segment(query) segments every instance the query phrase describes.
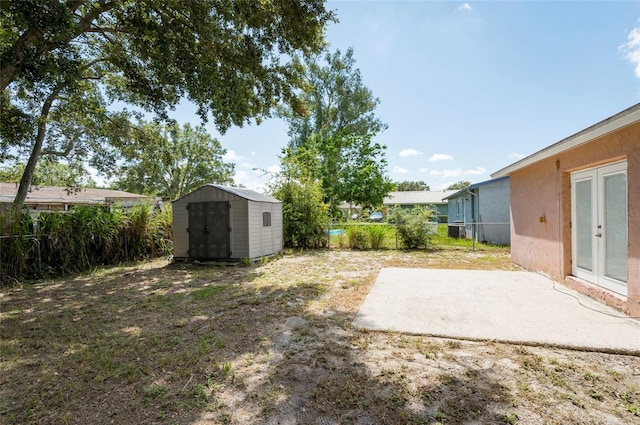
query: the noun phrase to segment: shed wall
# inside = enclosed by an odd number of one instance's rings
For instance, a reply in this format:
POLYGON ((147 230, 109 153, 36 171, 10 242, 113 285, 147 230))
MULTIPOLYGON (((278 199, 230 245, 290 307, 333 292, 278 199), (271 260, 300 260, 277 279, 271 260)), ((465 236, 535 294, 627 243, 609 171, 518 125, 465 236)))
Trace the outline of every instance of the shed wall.
POLYGON ((250 231, 249 228, 248 212, 250 201, 238 197, 235 201, 230 201, 230 224, 231 230, 230 237, 231 253, 230 257, 233 259, 240 259, 250 257, 249 240, 250 231))
POLYGON ((249 236, 249 258, 254 259, 279 253, 283 249, 282 224, 282 204, 278 203, 271 203, 249 202, 249 225, 250 229, 249 236), (271 226, 263 226, 263 213, 268 212, 271 214, 271 226))
POLYGON ((230 213, 229 220, 231 229, 230 242, 231 258, 242 258, 248 256, 248 238, 247 205, 248 201, 242 198, 211 186, 204 186, 186 195, 172 203, 173 225, 174 257, 183 258, 189 257, 188 253, 189 247, 189 234, 186 229, 189 227, 188 218, 188 212, 187 207, 189 203, 204 202, 214 202, 225 201, 230 203, 230 213))
POLYGON ((510 173, 511 199, 511 255, 514 262, 529 269, 548 273, 554 280, 563 281, 580 291, 602 300, 608 304, 621 309, 631 316, 640 316, 640 123, 635 123, 569 150, 510 173), (628 199, 628 254, 627 269, 628 293, 626 298, 571 276, 571 191, 570 176, 572 172, 610 163, 627 159, 628 199))
POLYGON ((189 234, 187 230, 189 223, 187 207, 189 203, 227 201, 230 206, 229 216, 230 236, 230 259, 236 259, 249 258, 254 259, 279 253, 283 248, 283 241, 282 204, 278 203, 251 201, 212 186, 204 186, 172 203, 173 220, 174 256, 178 258, 188 258, 189 242, 189 234), (272 226, 263 226, 262 213, 266 211, 271 213, 272 226))

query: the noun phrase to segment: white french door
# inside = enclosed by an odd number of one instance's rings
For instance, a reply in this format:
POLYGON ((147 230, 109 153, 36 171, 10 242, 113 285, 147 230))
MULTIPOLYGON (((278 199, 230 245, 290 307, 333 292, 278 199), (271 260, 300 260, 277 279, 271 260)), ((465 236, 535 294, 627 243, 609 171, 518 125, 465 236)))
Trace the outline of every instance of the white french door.
POLYGON ((627 165, 625 161, 612 164, 571 174, 572 202, 572 273, 576 276, 622 295, 627 295, 627 260, 628 256, 627 243, 628 238, 627 223, 627 165))

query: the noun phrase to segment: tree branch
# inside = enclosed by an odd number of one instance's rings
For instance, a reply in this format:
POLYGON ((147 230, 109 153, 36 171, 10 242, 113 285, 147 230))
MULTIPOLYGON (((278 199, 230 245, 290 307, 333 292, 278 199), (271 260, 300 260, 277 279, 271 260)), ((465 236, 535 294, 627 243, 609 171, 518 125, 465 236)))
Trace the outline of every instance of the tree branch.
POLYGON ((32 152, 26 165, 20 183, 14 202, 16 210, 20 210, 26 199, 31 183, 37 162, 41 155, 42 147, 46 132, 46 124, 53 102, 55 101, 63 87, 63 84, 56 86, 46 99, 41 109, 38 125, 36 140, 33 147, 32 152))
MULTIPOLYGON (((80 17, 75 29, 69 37, 52 41, 46 41, 46 33, 44 28, 37 28, 31 27, 27 28, 11 47, 9 59, 0 63, 0 91, 2 91, 16 78, 20 67, 35 59, 26 60, 27 52, 34 52, 29 55, 37 59, 41 58, 42 54, 68 44, 73 40, 90 29, 92 24, 99 15, 112 9, 119 4, 118 0, 112 1, 99 1, 96 6, 90 9, 84 16, 80 17)), ((84 2, 77 1, 75 2, 67 2, 67 6, 73 11, 80 7, 84 2)))

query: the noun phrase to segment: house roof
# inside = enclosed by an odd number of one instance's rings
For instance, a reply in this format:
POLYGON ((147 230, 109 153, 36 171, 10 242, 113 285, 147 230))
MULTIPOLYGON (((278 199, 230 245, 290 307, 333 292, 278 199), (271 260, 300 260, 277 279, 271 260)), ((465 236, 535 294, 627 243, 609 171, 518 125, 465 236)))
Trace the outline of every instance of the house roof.
POLYGON ((445 198, 450 195, 456 192, 455 190, 445 190, 443 191, 408 191, 390 192, 387 197, 384 198, 383 203, 385 205, 409 205, 432 204, 441 204, 446 203, 445 198))
MULTIPOLYGON (((68 188, 55 186, 32 186, 24 203, 33 204, 73 203, 76 204, 101 204, 120 201, 133 201, 154 199, 143 195, 116 190, 88 188, 82 188, 77 191, 69 190, 68 188)), ((0 183, 0 202, 13 202, 18 190, 18 183, 0 183)))
POLYGON ((447 200, 456 197, 463 193, 467 193, 467 190, 472 190, 486 185, 493 184, 509 179, 509 176, 506 176, 498 178, 492 179, 481 182, 476 183, 457 191, 443 199, 447 200))
POLYGON ((507 176, 511 173, 541 160, 545 159, 562 152, 575 148, 596 138, 617 130, 636 122, 640 122, 640 103, 639 103, 587 128, 514 163, 492 174, 492 178, 507 176))
POLYGON ((215 184, 211 184, 207 186, 212 186, 216 188, 240 197, 251 201, 273 203, 281 203, 281 201, 267 195, 261 194, 249 189, 241 188, 226 186, 215 184))

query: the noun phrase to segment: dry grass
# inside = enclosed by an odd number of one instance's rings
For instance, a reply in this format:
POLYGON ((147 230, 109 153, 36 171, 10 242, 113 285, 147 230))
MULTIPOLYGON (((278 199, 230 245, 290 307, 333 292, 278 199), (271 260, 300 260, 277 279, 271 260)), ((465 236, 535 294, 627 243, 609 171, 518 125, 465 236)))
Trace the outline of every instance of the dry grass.
POLYGON ((172 264, 159 260, 127 267, 111 268, 70 279, 39 282, 1 291, 0 423, 83 424, 176 424, 434 424, 438 423, 601 424, 628 424, 640 422, 640 361, 635 357, 442 339, 353 329, 351 321, 382 266, 494 269, 516 269, 505 250, 471 252, 462 249, 428 252, 318 251, 290 254, 262 265, 235 267, 172 264))

